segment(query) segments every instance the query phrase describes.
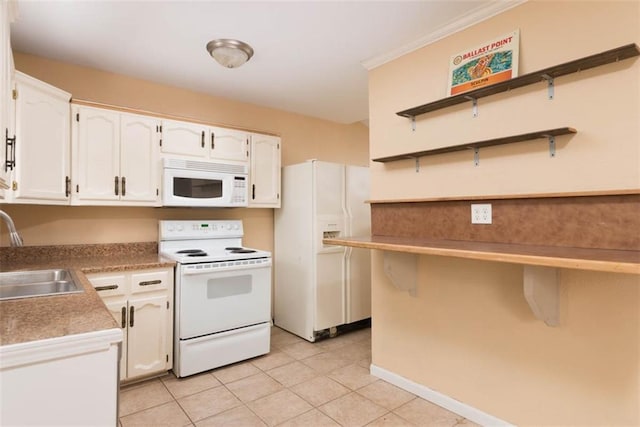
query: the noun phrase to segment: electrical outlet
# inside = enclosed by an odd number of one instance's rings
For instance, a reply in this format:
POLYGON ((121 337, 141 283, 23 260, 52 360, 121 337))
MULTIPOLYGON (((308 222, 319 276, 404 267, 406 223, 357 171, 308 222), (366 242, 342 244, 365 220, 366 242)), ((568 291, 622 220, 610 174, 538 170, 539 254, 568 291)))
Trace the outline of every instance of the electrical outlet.
POLYGON ((492 224, 492 204, 471 204, 471 224, 492 224))

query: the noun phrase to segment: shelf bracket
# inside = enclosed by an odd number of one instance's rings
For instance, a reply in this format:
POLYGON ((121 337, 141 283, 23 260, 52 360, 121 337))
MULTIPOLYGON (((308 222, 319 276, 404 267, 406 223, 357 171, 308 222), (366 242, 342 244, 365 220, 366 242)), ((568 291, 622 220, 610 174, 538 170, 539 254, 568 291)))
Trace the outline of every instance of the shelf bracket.
POLYGON ((479 159, 480 161, 479 153, 479 149, 478 147, 474 147, 474 166, 479 166, 479 159))
POLYGON ((549 143, 549 149, 550 157, 554 158, 556 154, 556 147, 555 140, 555 136, 551 135, 546 135, 548 139, 549 143))
POLYGON ((545 322, 546 326, 558 326, 559 322, 559 296, 558 269, 553 267, 535 266, 523 265, 523 274, 524 296, 532 311, 536 318, 545 322))
POLYGON ((416 172, 417 174, 420 170, 420 162, 419 157, 416 157, 415 160, 415 166, 416 172))
POLYGON ((416 130, 416 120, 415 116, 411 116, 410 118, 411 122, 411 128, 414 133, 416 130))
POLYGON ((390 251, 383 251, 383 268, 385 273, 394 287, 402 291, 408 291, 409 295, 416 297, 417 293, 417 275, 418 255, 410 253, 390 251))
POLYGON ((548 99, 553 101, 554 97, 554 78, 551 76, 547 74, 543 74, 542 77, 547 81, 548 93, 548 99))
POLYGON ((476 98, 469 96, 464 96, 464 98, 469 100, 472 101, 472 114, 475 119, 478 115, 478 107, 477 98, 476 98))

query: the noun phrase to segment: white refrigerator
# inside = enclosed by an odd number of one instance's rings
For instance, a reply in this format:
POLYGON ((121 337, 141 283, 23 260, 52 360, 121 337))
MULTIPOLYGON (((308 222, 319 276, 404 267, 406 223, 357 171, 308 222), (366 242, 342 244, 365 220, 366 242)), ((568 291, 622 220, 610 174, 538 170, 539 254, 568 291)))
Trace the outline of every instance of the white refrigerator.
POLYGON ((274 324, 311 342, 321 336, 334 334, 338 327, 371 318, 371 302, 370 251, 366 249, 350 248, 322 244, 325 237, 369 236, 370 232, 370 205, 364 201, 370 196, 369 168, 313 160, 303 163, 282 167, 282 207, 275 210, 274 269, 274 324))

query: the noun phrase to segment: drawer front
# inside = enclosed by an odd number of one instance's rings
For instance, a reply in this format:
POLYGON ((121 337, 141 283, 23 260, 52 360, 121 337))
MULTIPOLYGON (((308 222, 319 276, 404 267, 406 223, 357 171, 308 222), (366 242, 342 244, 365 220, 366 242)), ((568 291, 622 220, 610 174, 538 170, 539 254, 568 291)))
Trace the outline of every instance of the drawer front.
POLYGON ((125 274, 121 273, 117 273, 115 274, 88 274, 87 277, 90 282, 102 298, 114 296, 120 296, 128 293, 127 278, 125 274))
POLYGON ((173 281, 173 269, 167 269, 163 270, 154 270, 137 272, 131 274, 131 294, 171 289, 173 281))

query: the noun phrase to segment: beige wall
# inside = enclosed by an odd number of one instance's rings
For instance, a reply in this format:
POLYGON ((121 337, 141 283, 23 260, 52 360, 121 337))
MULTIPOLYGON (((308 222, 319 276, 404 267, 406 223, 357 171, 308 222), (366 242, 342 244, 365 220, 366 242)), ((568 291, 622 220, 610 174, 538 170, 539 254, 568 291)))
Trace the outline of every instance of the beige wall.
MULTIPOLYGON (((30 55, 14 52, 17 69, 71 93, 74 98, 181 117, 218 125, 235 127, 280 135, 282 139, 282 164, 286 165, 301 162, 311 158, 362 165, 368 163, 368 128, 360 123, 345 125, 286 112, 233 101, 125 76, 54 61, 30 55)), ((3 209, 12 216, 27 245, 37 245, 157 241, 157 219, 243 219, 245 227, 245 244, 267 250, 273 250, 273 209, 185 209, 86 207, 62 207, 27 205, 3 205, 3 209)), ((0 244, 7 247, 8 239, 3 225, 0 244)))
MULTIPOLYGON (((570 125, 579 131, 575 136, 557 138, 557 157, 551 160, 545 139, 480 150, 480 166, 474 167, 471 151, 423 158, 419 174, 411 160, 384 164, 372 163, 372 199, 390 199, 631 189, 640 189, 640 60, 636 58, 556 79, 555 100, 547 101, 544 82, 479 100, 479 117, 472 119, 470 103, 419 116, 415 133, 407 120, 396 116, 395 112, 445 97, 449 55, 520 28, 520 75, 630 43, 640 44, 640 2, 530 1, 507 12, 370 71, 370 152, 372 158, 570 125)), ((497 417, 519 425, 640 425, 640 283, 639 276, 560 270, 561 302, 561 325, 552 329, 534 318, 525 301, 522 290, 522 266, 427 256, 420 257, 418 297, 393 289, 382 270, 382 253, 374 250, 373 293, 373 363, 497 417)))

